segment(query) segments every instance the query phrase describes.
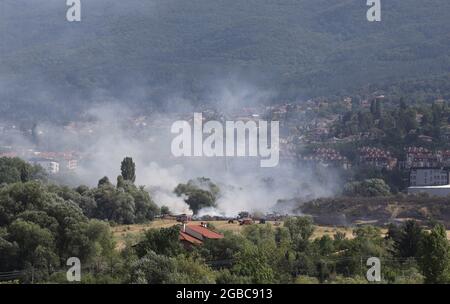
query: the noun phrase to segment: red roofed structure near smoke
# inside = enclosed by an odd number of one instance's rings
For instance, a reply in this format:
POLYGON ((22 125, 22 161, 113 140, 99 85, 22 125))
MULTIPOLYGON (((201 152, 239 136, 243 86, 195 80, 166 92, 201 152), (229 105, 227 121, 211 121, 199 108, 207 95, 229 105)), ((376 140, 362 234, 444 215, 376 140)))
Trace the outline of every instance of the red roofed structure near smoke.
POLYGON ((215 232, 207 228, 207 224, 203 224, 197 225, 188 225, 184 224, 180 232, 179 239, 185 247, 189 247, 193 245, 199 245, 203 244, 203 241, 207 239, 221 239, 225 237, 222 234, 215 232))
POLYGON ((194 245, 201 245, 202 243, 203 242, 193 237, 188 234, 181 231, 180 232, 179 240, 183 243, 187 242, 188 243, 194 245))

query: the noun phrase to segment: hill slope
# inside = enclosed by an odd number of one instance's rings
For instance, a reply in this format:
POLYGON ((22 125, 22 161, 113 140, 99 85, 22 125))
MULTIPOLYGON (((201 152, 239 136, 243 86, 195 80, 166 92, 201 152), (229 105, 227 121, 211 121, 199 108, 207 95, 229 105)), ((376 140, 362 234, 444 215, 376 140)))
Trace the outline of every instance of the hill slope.
POLYGON ((430 0, 425 7, 420 0, 396 0, 382 1, 382 23, 369 23, 366 19, 366 0, 249 0, 243 1, 221 0, 154 0, 150 1, 138 0, 116 1, 108 0, 82 1, 82 23, 68 23, 65 19, 65 1, 52 0, 35 2, 20 0, 3 0, 0 6, 0 67, 0 104, 2 113, 19 113, 17 107, 44 113, 50 109, 67 113, 97 97, 99 89, 118 99, 135 99, 146 105, 148 100, 161 101, 173 94, 196 100, 211 98, 217 85, 230 80, 249 83, 272 90, 278 98, 291 98, 334 93, 372 83, 396 81, 406 78, 423 78, 450 73, 450 2, 446 0, 430 0))

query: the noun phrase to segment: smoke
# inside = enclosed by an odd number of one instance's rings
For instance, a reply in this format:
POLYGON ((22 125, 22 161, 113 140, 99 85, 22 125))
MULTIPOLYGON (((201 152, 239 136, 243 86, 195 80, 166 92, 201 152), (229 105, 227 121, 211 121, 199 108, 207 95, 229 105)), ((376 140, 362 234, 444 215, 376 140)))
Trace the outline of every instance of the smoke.
MULTIPOLYGON (((74 186, 81 184, 96 186, 99 179, 107 175, 113 183, 120 172, 120 164, 125 156, 132 157, 136 164, 137 184, 144 185, 159 206, 167 206, 174 213, 190 213, 189 206, 184 202, 185 197, 178 197, 173 191, 177 185, 199 177, 208 177, 220 187, 220 193, 216 207, 200 210, 199 215, 211 215, 234 216, 243 211, 268 213, 273 211, 291 213, 291 207, 277 204, 278 200, 287 200, 295 198, 310 199, 334 195, 339 189, 338 176, 331 168, 321 174, 310 168, 298 166, 281 158, 279 166, 272 168, 260 168, 260 159, 245 157, 223 157, 219 158, 197 157, 173 158, 170 150, 171 142, 175 135, 170 133, 171 124, 180 119, 187 120, 192 119, 195 108, 189 101, 175 94, 166 102, 174 108, 173 112, 161 111, 153 111, 149 114, 141 114, 138 108, 127 106, 129 99, 134 99, 131 95, 120 101, 102 92, 93 94, 95 98, 94 106, 84 113, 84 120, 72 122, 63 127, 59 125, 46 122, 37 124, 34 129, 37 136, 37 149, 43 151, 78 151, 81 157, 75 178, 63 181, 74 186)), ((215 95, 218 102, 216 108, 221 111, 232 111, 239 108, 239 104, 259 106, 271 93, 243 83, 234 82, 230 87, 228 85, 218 86, 215 95)), ((29 138, 13 133, 14 143, 31 145, 29 138)))
POLYGON ((239 165, 240 170, 233 170, 224 175, 215 177, 219 184, 221 190, 221 194, 217 201, 217 208, 206 208, 200 211, 199 215, 218 215, 230 217, 235 216, 242 211, 247 211, 253 213, 270 213, 275 212, 284 214, 288 214, 292 213, 293 206, 277 204, 279 200, 299 199, 307 200, 320 197, 325 197, 330 196, 338 192, 337 173, 330 169, 325 180, 319 178, 318 173, 309 168, 301 167, 297 168, 291 163, 282 163, 278 168, 270 169, 259 169, 253 166, 246 167, 243 161, 239 165))
MULTIPOLYGON (((260 108, 265 105, 270 104, 270 102, 277 94, 273 91, 269 89, 256 86, 248 82, 248 80, 242 78, 238 72, 237 72, 226 78, 220 78, 220 80, 213 81, 211 85, 215 88, 208 96, 208 99, 213 106, 220 109, 221 112, 228 113, 236 113, 246 107, 255 107, 260 108)), ((255 75, 252 79, 257 79, 255 75)))
MULTIPOLYGON (((171 157, 170 144, 174 135, 169 132, 172 123, 181 117, 176 114, 160 113, 156 112, 140 121, 136 118, 136 114, 117 104, 99 106, 89 111, 89 115, 93 116, 95 121, 91 135, 93 139, 84 150, 90 159, 84 162, 78 171, 78 178, 92 185, 103 175, 114 177, 120 174, 120 163, 124 156, 133 157, 137 168, 137 184, 144 185, 159 206, 168 206, 173 213, 189 213, 189 206, 184 202, 185 198, 176 196, 173 191, 177 185, 199 177, 208 177, 219 186, 220 190, 216 208, 206 208, 200 211, 199 215, 211 215, 234 216, 243 211, 268 213, 273 211, 279 200, 296 198, 309 199, 333 195, 339 190, 337 173, 327 168, 325 174, 321 174, 310 168, 294 166, 291 162, 281 162, 279 166, 274 168, 260 168, 258 159, 245 157, 209 158, 204 157, 176 158, 171 157)), ((276 211, 290 213, 290 208, 280 208, 279 204, 276 211)), ((183 114, 184 119, 192 118, 193 112, 183 114)))
POLYGON ((184 168, 179 165, 163 167, 152 161, 148 166, 144 166, 142 172, 139 174, 137 182, 146 185, 154 200, 159 206, 166 206, 174 213, 180 213, 191 214, 192 212, 189 207, 185 202, 186 197, 182 196, 177 196, 173 191, 179 183, 184 182, 180 178, 183 174, 184 168))

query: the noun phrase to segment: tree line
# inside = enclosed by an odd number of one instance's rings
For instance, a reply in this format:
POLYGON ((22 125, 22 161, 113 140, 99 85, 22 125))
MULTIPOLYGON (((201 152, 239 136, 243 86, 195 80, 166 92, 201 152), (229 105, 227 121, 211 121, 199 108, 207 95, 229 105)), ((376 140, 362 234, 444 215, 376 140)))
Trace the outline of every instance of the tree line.
MULTIPOLYGON (((224 239, 206 240, 203 245, 186 249, 179 241, 180 225, 158 229, 150 229, 140 236, 127 238, 120 251, 112 234, 111 225, 137 223, 152 220, 161 211, 143 188, 134 185, 136 173, 132 159, 125 159, 122 163, 122 172, 114 185, 106 178, 102 178, 94 189, 82 185, 74 189, 49 183, 38 179, 22 180, 9 183, 3 182, 0 187, 0 273, 21 272, 18 282, 27 283, 66 282, 66 262, 69 257, 78 257, 83 265, 82 283, 141 283, 158 284, 181 283, 367 283, 365 276, 367 269, 361 261, 365 261, 370 257, 379 257, 382 263, 382 281, 389 283, 450 283, 450 249, 444 226, 435 223, 429 231, 424 230, 417 222, 409 221, 399 226, 391 225, 384 236, 378 227, 364 226, 355 228, 350 236, 338 231, 331 235, 317 235, 312 219, 308 217, 287 217, 282 226, 274 226, 270 223, 249 225, 243 228, 241 233, 224 232, 224 239)), ((208 197, 209 204, 220 191, 209 179, 201 178, 179 186, 178 194, 191 192, 201 198, 195 203, 199 209, 204 202, 203 196, 208 197), (199 189, 209 192, 200 194, 199 189)), ((15 159, 11 164, 22 168, 27 165, 15 159)), ((209 229, 216 230, 211 224, 209 229)))

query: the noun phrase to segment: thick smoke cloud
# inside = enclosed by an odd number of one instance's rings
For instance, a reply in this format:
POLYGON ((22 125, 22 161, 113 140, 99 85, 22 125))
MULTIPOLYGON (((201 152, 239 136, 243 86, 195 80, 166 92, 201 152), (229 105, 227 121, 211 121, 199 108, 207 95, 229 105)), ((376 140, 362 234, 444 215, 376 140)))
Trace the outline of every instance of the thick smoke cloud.
MULTIPOLYGON (((271 213, 276 205, 279 212, 290 212, 289 206, 284 207, 276 204, 278 200, 295 198, 306 199, 333 195, 338 190, 337 175, 329 168, 324 176, 318 176, 314 170, 297 166, 292 163, 281 160, 279 166, 274 168, 260 168, 260 158, 244 158, 236 157, 218 158, 196 157, 174 158, 170 150, 171 142, 175 135, 170 133, 171 124, 177 120, 187 120, 192 119, 194 111, 199 111, 189 101, 176 94, 166 102, 173 109, 172 113, 154 110, 151 114, 141 115, 140 109, 128 105, 128 101, 134 98, 132 94, 127 96, 125 100, 114 98, 104 92, 96 92, 91 103, 96 104, 83 114, 83 122, 74 121, 64 126, 44 122, 36 124, 37 143, 30 140, 30 136, 24 136, 17 132, 10 136, 9 141, 14 145, 31 147, 36 143, 40 151, 80 151, 81 158, 74 180, 64 180, 74 186, 81 184, 95 186, 101 177, 108 176, 112 183, 120 173, 120 163, 126 155, 132 157, 136 163, 137 171, 137 185, 144 185, 159 206, 167 206, 175 213, 186 213, 190 210, 183 197, 175 196, 173 190, 179 184, 198 177, 208 177, 220 187, 221 192, 217 202, 217 207, 201 210, 200 215, 236 216, 240 211, 271 213)), ((261 109, 264 102, 272 93, 247 84, 242 81, 228 81, 218 82, 212 94, 217 102, 215 106, 224 116, 231 117, 236 110, 245 106, 251 106, 261 109)))
MULTIPOLYGON (((201 210, 200 215, 236 216, 240 211, 271 213, 278 200, 296 198, 308 199, 332 195, 337 191, 337 178, 329 168, 325 180, 319 178, 313 170, 282 161, 277 168, 260 168, 259 159, 234 157, 220 158, 173 158, 170 151, 171 140, 175 135, 169 133, 172 121, 182 118, 178 115, 155 113, 143 121, 139 121, 139 117, 129 109, 117 103, 112 103, 95 107, 88 112, 91 122, 75 126, 76 131, 67 131, 55 125, 43 124, 37 126, 40 135, 41 149, 48 147, 71 147, 80 151, 84 157, 80 162, 73 185, 83 183, 94 187, 102 176, 108 176, 113 183, 120 172, 120 163, 125 156, 133 157, 137 168, 137 185, 145 185, 158 205, 167 206, 175 213, 186 213, 190 211, 183 198, 175 195, 172 190, 179 184, 198 177, 208 177, 220 187, 221 191, 216 208, 201 210)), ((277 211, 290 212, 289 208, 278 208, 277 211)), ((192 117, 193 113, 189 112, 182 116, 186 118, 192 117)))

